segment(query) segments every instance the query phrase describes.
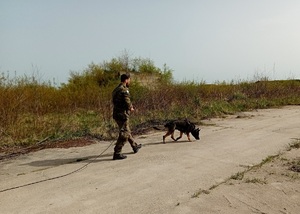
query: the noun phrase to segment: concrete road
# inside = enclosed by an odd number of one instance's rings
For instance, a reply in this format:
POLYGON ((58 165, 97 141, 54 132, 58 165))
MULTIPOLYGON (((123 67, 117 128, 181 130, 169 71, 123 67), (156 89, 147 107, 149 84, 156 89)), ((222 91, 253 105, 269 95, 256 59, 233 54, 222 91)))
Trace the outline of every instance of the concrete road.
MULTIPOLYGON (((0 162, 0 191, 14 187, 59 176, 63 177, 27 186, 0 192, 0 213, 22 213, 26 214, 45 213, 88 213, 92 214, 99 213, 117 214, 138 213, 216 213, 214 206, 222 207, 220 199, 204 200, 193 196, 200 190, 207 190, 214 185, 218 185, 233 175, 244 170, 248 167, 259 163, 268 156, 277 154, 281 151, 285 151, 288 145, 296 138, 300 138, 300 106, 289 106, 279 109, 267 109, 241 113, 227 117, 203 121, 206 125, 201 127, 201 140, 188 142, 185 135, 179 142, 172 142, 171 138, 166 139, 167 143, 162 145, 162 136, 164 132, 158 131, 141 136, 135 136, 138 143, 142 143, 143 147, 137 154, 133 154, 129 145, 125 145, 123 152, 129 157, 124 160, 112 161, 113 146, 109 147, 103 155, 94 159, 109 146, 111 142, 101 142, 81 148, 57 149, 47 149, 0 162), (83 166, 90 163, 87 167, 75 173, 65 176, 83 166)), ((285 203, 292 208, 291 214, 300 207, 297 203, 300 198, 296 191, 295 199, 290 199, 285 203)), ((233 210, 227 209, 219 209, 217 213, 252 213, 252 211, 242 212, 237 208, 233 210)), ((272 204, 268 204, 267 213, 272 213, 272 204)), ((219 189, 215 189, 213 194, 218 194, 219 189)))

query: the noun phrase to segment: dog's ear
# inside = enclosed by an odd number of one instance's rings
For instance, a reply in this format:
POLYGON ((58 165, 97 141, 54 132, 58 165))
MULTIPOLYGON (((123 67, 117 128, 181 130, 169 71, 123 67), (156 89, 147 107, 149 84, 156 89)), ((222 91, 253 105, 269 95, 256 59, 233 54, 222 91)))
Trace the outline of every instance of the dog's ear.
POLYGON ((200 132, 202 130, 198 128, 196 130, 200 132))
POLYGON ((185 122, 188 123, 189 126, 191 124, 189 120, 186 118, 185 117, 185 122))

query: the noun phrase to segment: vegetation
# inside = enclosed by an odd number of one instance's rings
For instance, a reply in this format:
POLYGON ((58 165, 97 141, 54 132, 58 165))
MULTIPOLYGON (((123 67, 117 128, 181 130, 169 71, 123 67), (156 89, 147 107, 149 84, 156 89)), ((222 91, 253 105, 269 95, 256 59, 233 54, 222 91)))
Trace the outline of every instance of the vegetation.
POLYGON ((210 194, 210 191, 201 189, 200 189, 192 195, 192 198, 198 198, 200 195, 205 194, 210 194))
POLYGON ((185 82, 175 83, 172 78, 172 70, 165 65, 161 68, 156 67, 154 63, 149 59, 136 58, 132 59, 125 53, 122 57, 114 58, 110 61, 99 64, 91 63, 83 72, 72 72, 68 82, 57 87, 48 82, 41 82, 35 77, 10 77, 9 73, 0 75, 0 148, 15 146, 26 146, 33 145, 46 139, 54 141, 60 139, 66 139, 90 135, 105 139, 111 139, 116 137, 116 126, 111 116, 112 114, 111 93, 113 89, 119 82, 119 77, 122 72, 131 72, 133 82, 131 89, 132 100, 137 110, 132 114, 131 119, 132 130, 139 130, 138 128, 145 127, 152 122, 161 122, 174 118, 188 118, 196 122, 202 119, 230 114, 235 112, 261 108, 277 107, 284 105, 300 105, 300 80, 268 81, 265 77, 258 81, 247 81, 211 84, 192 82, 185 82))

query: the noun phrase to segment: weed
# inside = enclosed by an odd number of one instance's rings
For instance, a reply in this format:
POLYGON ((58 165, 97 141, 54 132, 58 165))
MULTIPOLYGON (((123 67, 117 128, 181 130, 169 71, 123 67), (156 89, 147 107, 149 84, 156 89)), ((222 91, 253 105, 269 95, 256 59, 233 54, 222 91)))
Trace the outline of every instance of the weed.
POLYGON ((299 172, 295 171, 292 173, 283 173, 282 175, 287 177, 293 180, 295 180, 300 179, 300 177, 299 172))
POLYGON ((289 145, 289 149, 299 149, 300 147, 300 139, 296 139, 295 141, 290 144, 289 145))
POLYGON ((257 165, 253 167, 260 167, 267 163, 271 162, 272 161, 276 158, 279 157, 280 154, 276 154, 278 155, 273 155, 269 156, 261 161, 262 162, 257 165))
POLYGON ((239 172, 235 174, 230 177, 230 179, 237 180, 242 180, 244 177, 244 173, 246 172, 239 172))
MULTIPOLYGON (((112 114, 111 92, 118 83, 119 70, 132 72, 133 83, 130 89, 132 100, 136 110, 131 116, 131 129, 135 130, 141 124, 151 120, 164 121, 176 118, 187 118, 197 121, 205 118, 220 117, 237 112, 259 108, 265 108, 293 104, 300 104, 300 81, 295 80, 279 81, 269 81, 266 77, 254 82, 222 83, 211 84, 190 82, 176 83, 171 82, 171 72, 166 66, 163 70, 156 68, 151 60, 135 59, 131 62, 126 56, 99 65, 91 64, 81 73, 72 72, 68 84, 63 84, 59 87, 53 86, 49 83, 39 82, 37 77, 18 77, 10 78, 8 74, 0 74, 0 147, 7 146, 25 146, 36 143, 47 137, 51 139, 66 138, 77 136, 92 135, 100 136, 104 139, 114 138, 115 124, 111 118, 112 114)), ((299 148, 299 140, 290 147, 299 148)))
POLYGON ((245 183, 256 183, 263 184, 267 184, 267 183, 266 179, 262 180, 258 178, 251 178, 253 179, 248 178, 246 180, 245 178, 245 183))
POLYGON ((289 169, 292 171, 299 173, 300 171, 300 159, 299 157, 295 159, 289 162, 288 161, 288 165, 290 165, 289 169))
POLYGON ((200 189, 192 195, 192 198, 196 198, 203 194, 209 194, 210 192, 211 191, 200 189))

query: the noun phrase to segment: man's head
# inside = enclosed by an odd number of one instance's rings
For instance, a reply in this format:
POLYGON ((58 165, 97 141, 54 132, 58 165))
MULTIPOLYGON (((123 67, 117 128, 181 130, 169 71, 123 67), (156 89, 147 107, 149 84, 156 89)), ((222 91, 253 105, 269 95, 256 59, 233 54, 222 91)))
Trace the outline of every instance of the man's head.
POLYGON ((121 82, 127 85, 125 86, 128 87, 129 87, 130 83, 130 74, 128 73, 126 74, 122 74, 121 77, 121 82))

